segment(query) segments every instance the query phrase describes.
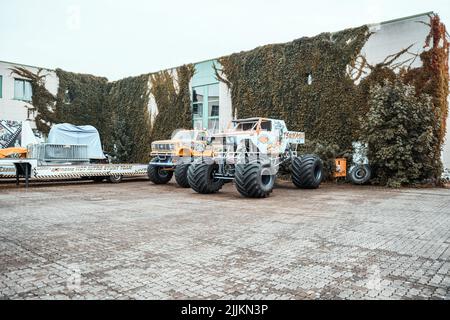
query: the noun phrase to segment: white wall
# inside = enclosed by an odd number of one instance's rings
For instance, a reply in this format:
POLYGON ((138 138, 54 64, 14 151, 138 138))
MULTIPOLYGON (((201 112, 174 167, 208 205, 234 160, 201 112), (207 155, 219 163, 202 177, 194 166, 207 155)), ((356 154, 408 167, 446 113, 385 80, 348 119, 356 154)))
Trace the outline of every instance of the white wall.
MULTIPOLYGON (((370 36, 360 53, 365 56, 369 64, 374 65, 383 61, 387 56, 396 54, 403 49, 413 46, 408 51, 415 54, 420 54, 423 50, 426 38, 429 33, 430 29, 425 23, 430 23, 428 15, 422 15, 380 24, 375 24, 370 26, 370 31, 375 33, 370 36)), ((413 62, 412 67, 419 67, 423 64, 418 56, 413 62)), ((396 61, 400 62, 413 57, 411 54, 405 54, 396 61)))
MULTIPOLYGON (((38 71, 38 68, 29 66, 0 61, 0 74, 2 77, 2 96, 0 99, 0 119, 5 120, 9 120, 22 121, 27 120, 27 107, 32 107, 31 104, 24 102, 25 101, 14 100, 14 79, 24 79, 15 74, 11 74, 10 68, 17 67, 23 67, 35 73, 38 71)), ((59 80, 53 70, 45 70, 41 71, 45 74, 49 74, 46 78, 46 87, 52 94, 56 95, 59 84, 59 80)), ((33 129, 36 127, 34 121, 34 116, 32 113, 30 117, 32 121, 31 125, 33 129)))
MULTIPOLYGON (((223 82, 219 82, 219 106, 220 104, 219 113, 219 130, 223 130, 226 129, 229 123, 233 118, 232 113, 232 107, 231 90, 232 89, 228 88, 227 84, 223 82)), ((221 76, 224 77, 223 73, 221 76)))

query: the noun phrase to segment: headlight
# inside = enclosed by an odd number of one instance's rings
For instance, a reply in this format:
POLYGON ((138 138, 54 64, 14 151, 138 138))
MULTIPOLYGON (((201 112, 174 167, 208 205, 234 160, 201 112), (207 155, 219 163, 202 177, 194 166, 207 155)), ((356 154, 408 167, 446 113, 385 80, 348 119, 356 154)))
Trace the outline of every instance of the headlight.
POLYGON ((174 144, 170 144, 169 146, 169 150, 175 150, 175 145, 174 144))
POLYGON ((200 143, 196 143, 194 147, 194 150, 198 152, 202 152, 206 149, 205 148, 204 144, 200 143))

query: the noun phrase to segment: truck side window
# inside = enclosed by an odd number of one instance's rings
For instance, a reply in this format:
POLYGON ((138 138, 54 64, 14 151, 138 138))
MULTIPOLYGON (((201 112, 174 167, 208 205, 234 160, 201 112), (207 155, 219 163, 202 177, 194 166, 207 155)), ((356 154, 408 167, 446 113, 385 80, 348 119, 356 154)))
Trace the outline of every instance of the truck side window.
POLYGON ((270 131, 272 130, 271 126, 271 122, 269 121, 262 121, 261 124, 261 130, 270 131))

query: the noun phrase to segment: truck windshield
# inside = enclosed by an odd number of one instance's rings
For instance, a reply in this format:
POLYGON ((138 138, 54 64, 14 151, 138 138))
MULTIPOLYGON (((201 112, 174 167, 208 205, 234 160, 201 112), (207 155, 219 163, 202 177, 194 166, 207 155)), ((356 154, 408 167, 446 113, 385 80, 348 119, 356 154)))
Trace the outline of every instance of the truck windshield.
POLYGON ((173 137, 174 141, 175 140, 189 141, 194 139, 195 132, 193 131, 189 131, 185 130, 187 131, 178 131, 173 137))
POLYGON ((235 125, 234 129, 237 131, 248 131, 253 130, 255 129, 258 122, 256 121, 252 121, 250 122, 239 122, 235 123, 235 125))

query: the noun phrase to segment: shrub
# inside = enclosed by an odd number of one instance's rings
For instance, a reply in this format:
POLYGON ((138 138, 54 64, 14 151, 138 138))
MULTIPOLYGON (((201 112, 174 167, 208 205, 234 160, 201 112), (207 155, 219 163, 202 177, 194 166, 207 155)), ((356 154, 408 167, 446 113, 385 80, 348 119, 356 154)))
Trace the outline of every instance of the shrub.
POLYGON ((413 86, 407 85, 398 79, 393 81, 386 80, 382 85, 376 85, 371 89, 369 99, 369 111, 366 119, 362 124, 362 141, 368 142, 368 156, 375 173, 374 182, 393 187, 398 187, 405 184, 420 183, 427 179, 438 181, 438 177, 434 174, 436 167, 441 167, 440 158, 435 156, 434 148, 438 142, 434 132, 435 126, 440 125, 435 123, 434 110, 430 96, 425 94, 417 95, 413 86))

